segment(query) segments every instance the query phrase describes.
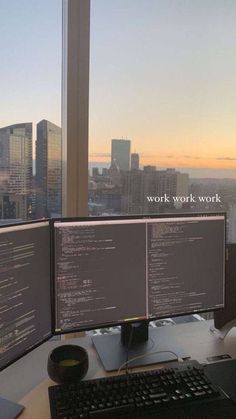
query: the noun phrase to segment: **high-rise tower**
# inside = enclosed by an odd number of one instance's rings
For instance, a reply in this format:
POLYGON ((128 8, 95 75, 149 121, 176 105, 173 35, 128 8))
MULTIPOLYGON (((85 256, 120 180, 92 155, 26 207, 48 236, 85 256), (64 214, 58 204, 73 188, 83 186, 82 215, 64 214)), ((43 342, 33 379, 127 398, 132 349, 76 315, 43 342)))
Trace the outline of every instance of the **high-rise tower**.
POLYGON ((131 156, 131 170, 138 170, 139 168, 139 154, 135 153, 132 153, 131 156))
POLYGON ((32 123, 21 123, 8 126, 0 129, 0 218, 18 218, 25 219, 29 218, 30 199, 32 183, 32 123))
POLYGON ((36 157, 36 185, 37 189, 36 208, 36 213, 38 217, 49 216, 56 216, 61 214, 62 202, 62 171, 61 128, 54 124, 46 120, 42 120, 37 125, 36 157))
POLYGON ((114 159, 118 165, 120 170, 123 171, 128 171, 130 168, 130 154, 131 142, 130 140, 118 139, 112 139, 111 148, 111 165, 114 159))

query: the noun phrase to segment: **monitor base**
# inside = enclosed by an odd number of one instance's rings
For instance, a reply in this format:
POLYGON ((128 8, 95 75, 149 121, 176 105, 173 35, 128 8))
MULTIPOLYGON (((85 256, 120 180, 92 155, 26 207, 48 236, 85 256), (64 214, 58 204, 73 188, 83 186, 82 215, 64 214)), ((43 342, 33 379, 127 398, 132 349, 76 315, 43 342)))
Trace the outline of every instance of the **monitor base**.
MULTIPOLYGON (((160 327, 159 328, 149 327, 149 340, 133 346, 129 350, 129 360, 138 356, 138 358, 128 363, 128 367, 131 368, 165 362, 175 361, 179 358, 186 359, 191 358, 183 349, 177 340, 171 334, 171 327, 169 326, 164 328, 160 327)), ((99 335, 91 337, 104 368, 107 372, 117 370, 122 366, 122 370, 126 368, 126 365, 123 365, 127 360, 127 347, 121 343, 121 333, 113 333, 115 334, 99 335)))
POLYGON ((231 319, 233 320, 228 321, 225 325, 219 328, 220 329, 216 328, 213 324, 210 328, 210 331, 218 338, 222 340, 223 340, 230 331, 232 328, 236 326, 236 319, 231 319))

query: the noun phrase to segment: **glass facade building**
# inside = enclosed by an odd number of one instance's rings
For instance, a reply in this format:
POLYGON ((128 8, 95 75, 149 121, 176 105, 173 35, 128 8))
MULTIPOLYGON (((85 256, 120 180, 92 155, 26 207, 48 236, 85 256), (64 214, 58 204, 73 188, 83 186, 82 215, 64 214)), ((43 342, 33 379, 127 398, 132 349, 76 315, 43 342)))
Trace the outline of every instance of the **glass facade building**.
POLYGON ((121 171, 125 171, 129 170, 130 166, 130 150, 131 144, 130 140, 116 139, 112 139, 111 161, 111 164, 114 160, 117 162, 118 166, 121 171))
POLYGON ((1 219, 30 219, 32 214, 32 206, 31 202, 32 198, 32 123, 21 123, 5 127, 0 129, 0 215, 1 219))
POLYGON ((62 157, 61 128, 58 126, 46 120, 42 120, 37 125, 36 156, 36 218, 57 216, 61 215, 62 178, 62 157))

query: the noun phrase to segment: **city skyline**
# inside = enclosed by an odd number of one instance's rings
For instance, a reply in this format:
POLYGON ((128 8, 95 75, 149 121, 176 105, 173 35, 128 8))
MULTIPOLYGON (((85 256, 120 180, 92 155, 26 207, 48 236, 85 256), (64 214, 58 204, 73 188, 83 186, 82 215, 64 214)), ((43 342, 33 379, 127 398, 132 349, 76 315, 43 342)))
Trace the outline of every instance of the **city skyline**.
MULTIPOLYGON (((131 153, 131 140, 117 139, 111 139, 111 156, 109 168, 104 168, 101 172, 97 168, 93 168, 88 184, 88 206, 90 215, 106 215, 151 213, 183 211, 189 212, 206 211, 227 211, 229 228, 228 237, 235 242, 236 238, 234 228, 236 217, 236 184, 234 179, 193 179, 187 171, 182 172, 173 167, 162 169, 153 165, 139 166, 139 154, 131 153), (188 201, 189 196, 218 197, 216 201, 212 201, 209 209, 209 201, 188 201), (149 200, 150 196, 162 197, 166 196, 170 197, 167 201, 154 202, 149 200), (171 201, 171 197, 183 197, 183 201, 171 201), (133 156, 132 166, 129 165, 133 156)), ((61 145, 61 128, 47 120, 43 119, 37 125, 36 160, 36 176, 33 178, 32 143, 32 123, 14 124, 0 129, 0 177, 1 181, 0 200, 0 218, 6 222, 14 219, 20 220, 60 216, 62 201, 62 168, 61 145)))
MULTIPOLYGON (((162 0, 150 0, 147 8, 145 0, 102 0, 98 2, 91 0, 90 112, 89 162, 108 163, 110 156, 110 139, 115 138, 130 138, 134 146, 131 152, 139 152, 142 165, 154 164, 160 168, 171 167, 194 174, 198 177, 225 177, 236 178, 236 147, 235 143, 236 85, 235 75, 236 63, 234 48, 236 41, 235 25, 236 5, 234 1, 208 0, 193 2, 162 0)), ((61 0, 35 2, 26 0, 9 2, 5 0, 1 2, 0 25, 0 45, 3 61, 0 73, 0 86, 3 99, 0 104, 0 127, 30 121, 34 122, 33 136, 35 144, 37 122, 45 118, 61 126, 61 0)))
MULTIPOLYGON (((182 172, 188 172, 191 178, 216 178, 222 179, 227 178, 236 179, 236 169, 233 168, 232 170, 218 167, 214 169, 207 167, 194 167, 196 168, 185 166, 184 167, 178 166, 174 166, 169 163, 171 163, 170 159, 166 166, 160 164, 160 161, 156 161, 154 158, 146 160, 142 153, 138 153, 137 147, 132 147, 134 148, 130 150, 132 154, 135 149, 134 155, 137 151, 140 158, 140 167, 141 169, 146 165, 150 164, 156 166, 157 170, 164 170, 170 168, 174 168, 182 172)), ((110 167, 112 153, 111 152, 105 153, 97 153, 89 155, 89 168, 98 167, 99 169, 106 168, 110 167), (94 157, 97 160, 93 160, 94 157)), ((32 148, 34 151, 32 155, 33 167, 33 175, 37 174, 36 173, 36 138, 32 137, 32 148)), ((25 122, 14 123, 14 122, 8 126, 0 127, 0 129, 4 129, 10 126, 15 125, 29 123, 25 122)), ((36 128, 39 121, 32 125, 32 132, 36 132, 36 128)), ((112 138, 108 140, 108 149, 111 145, 112 138)), ((52 121, 48 121, 55 125, 52 121)), ((234 161, 233 157, 231 161, 234 161)), ((218 159, 221 160, 221 158, 218 159)))

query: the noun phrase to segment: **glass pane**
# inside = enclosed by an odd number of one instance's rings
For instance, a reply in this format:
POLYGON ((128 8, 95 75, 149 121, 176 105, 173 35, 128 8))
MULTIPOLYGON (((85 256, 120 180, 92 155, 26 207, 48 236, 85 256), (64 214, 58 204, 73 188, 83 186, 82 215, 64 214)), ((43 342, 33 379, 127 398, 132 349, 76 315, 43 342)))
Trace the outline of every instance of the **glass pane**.
POLYGON ((0 222, 38 218, 61 214, 61 111, 61 64, 62 0, 20 0, 1 0, 0 9, 0 46, 1 54, 0 87, 1 94, 0 105, 0 222))
POLYGON ((190 1, 180 0, 112 0, 92 0, 91 5, 90 129, 90 151, 89 208, 92 215, 112 214, 208 211, 226 210, 228 214, 228 240, 236 243, 236 148, 235 144, 236 128, 235 122, 236 106, 236 58, 235 54, 236 34, 235 28, 236 14, 236 5, 235 1, 209 0, 190 1))

